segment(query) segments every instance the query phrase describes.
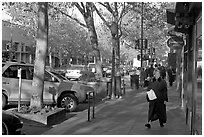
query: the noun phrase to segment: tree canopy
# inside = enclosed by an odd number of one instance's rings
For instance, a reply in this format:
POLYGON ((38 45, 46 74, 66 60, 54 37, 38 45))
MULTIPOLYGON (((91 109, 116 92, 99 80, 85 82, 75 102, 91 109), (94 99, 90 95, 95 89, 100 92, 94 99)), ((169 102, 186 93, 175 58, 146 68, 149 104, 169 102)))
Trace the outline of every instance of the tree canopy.
MULTIPOLYGON (((79 18, 79 13, 74 6, 72 2, 51 2, 49 8, 48 12, 49 18, 49 42, 48 46, 51 47, 51 52, 57 55, 59 54, 59 50, 63 51, 62 55, 77 56, 82 56, 91 52, 90 41, 87 31, 86 25, 81 16, 79 18), (61 14, 61 12, 65 13, 68 15, 61 14), (56 8, 61 9, 56 11, 56 8), (67 17, 70 16, 71 18, 67 17)), ((166 19, 166 9, 172 7, 174 3, 160 2, 148 2, 144 4, 144 38, 147 38, 149 46, 151 45, 156 48, 156 53, 158 57, 162 57, 168 50, 166 43, 167 36, 166 35, 167 28, 166 19)), ((135 44, 135 40, 140 38, 141 28, 141 3, 137 2, 126 2, 124 3, 118 2, 119 11, 122 11, 124 4, 126 5, 124 12, 121 22, 121 31, 123 35, 120 39, 121 43, 120 42, 121 51, 120 55, 122 60, 130 61, 133 57, 137 56, 129 53, 138 53, 134 48, 135 44)), ((30 36, 32 34, 34 38, 36 37, 37 23, 37 3, 33 2, 3 2, 3 9, 11 16, 13 21, 21 25, 26 26, 27 32, 30 36)), ((95 23, 98 36, 99 48, 102 56, 110 60, 111 60, 111 35, 107 28, 102 21, 101 22, 99 18, 95 13, 94 18, 99 22, 95 23)), ((102 3, 93 3, 109 22, 111 19, 110 13, 107 12, 112 10, 109 6, 114 6, 113 3, 102 3)))

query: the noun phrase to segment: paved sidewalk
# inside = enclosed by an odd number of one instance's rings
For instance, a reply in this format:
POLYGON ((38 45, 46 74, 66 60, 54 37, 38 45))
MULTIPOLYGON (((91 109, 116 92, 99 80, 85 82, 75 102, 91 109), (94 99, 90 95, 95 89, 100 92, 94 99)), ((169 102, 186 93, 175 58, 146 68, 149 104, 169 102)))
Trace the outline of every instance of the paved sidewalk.
POLYGON ((75 117, 69 119, 47 131, 42 134, 47 135, 189 135, 190 133, 189 127, 185 123, 185 116, 183 111, 180 106, 180 101, 179 94, 175 91, 176 87, 171 87, 168 91, 169 97, 169 101, 167 104, 167 123, 164 127, 160 127, 158 121, 152 122, 152 128, 150 129, 145 128, 144 124, 147 122, 147 118, 148 104, 145 97, 145 90, 140 88, 140 91, 135 91, 128 89, 123 99, 107 100, 97 106, 96 107, 95 119, 91 120, 91 122, 87 122, 87 110, 82 112, 75 117))

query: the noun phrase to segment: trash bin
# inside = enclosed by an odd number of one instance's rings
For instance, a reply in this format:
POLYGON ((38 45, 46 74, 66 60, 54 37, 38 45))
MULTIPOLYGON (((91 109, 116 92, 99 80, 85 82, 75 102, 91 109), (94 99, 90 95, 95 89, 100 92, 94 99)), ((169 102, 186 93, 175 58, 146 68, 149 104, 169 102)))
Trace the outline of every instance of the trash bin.
POLYGON ((139 75, 130 75, 130 81, 131 83, 130 84, 132 89, 138 89, 139 87, 139 75))
POLYGON ((112 83, 112 82, 111 78, 108 82, 107 80, 107 96, 111 96, 112 83))
POLYGON ((121 86, 121 94, 124 95, 125 93, 125 83, 124 79, 122 79, 121 86))
POLYGON ((139 75, 136 75, 135 77, 136 81, 135 79, 136 85, 137 90, 139 87, 139 75))

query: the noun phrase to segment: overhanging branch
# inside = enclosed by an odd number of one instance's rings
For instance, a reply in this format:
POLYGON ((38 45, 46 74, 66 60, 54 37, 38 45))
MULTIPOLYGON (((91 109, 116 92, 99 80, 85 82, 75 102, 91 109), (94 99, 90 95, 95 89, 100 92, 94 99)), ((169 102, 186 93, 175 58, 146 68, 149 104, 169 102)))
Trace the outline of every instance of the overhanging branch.
POLYGON ((93 6, 99 16, 106 25, 109 29, 111 27, 102 15, 93 3, 93 6))
POLYGON ((50 4, 49 5, 49 6, 60 12, 62 14, 68 17, 76 22, 82 26, 86 28, 87 28, 87 25, 86 25, 78 20, 78 19, 71 16, 58 8, 50 4))

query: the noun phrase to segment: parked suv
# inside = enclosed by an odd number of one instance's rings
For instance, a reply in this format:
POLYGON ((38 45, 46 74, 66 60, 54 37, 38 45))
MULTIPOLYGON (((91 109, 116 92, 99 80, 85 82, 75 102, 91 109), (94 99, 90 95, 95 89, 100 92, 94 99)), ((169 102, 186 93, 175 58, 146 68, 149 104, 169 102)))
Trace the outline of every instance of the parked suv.
MULTIPOLYGON (((61 77, 55 73, 45 70, 44 82, 43 101, 45 104, 49 104, 53 103, 53 95, 58 107, 62 107, 69 111, 74 111, 79 103, 85 101, 87 96, 87 92, 91 91, 95 91, 94 90, 93 88, 78 82, 70 81, 67 80, 62 77, 61 77), (51 93, 56 93, 55 95, 51 93)), ((3 108, 8 104, 17 104, 18 100, 19 90, 19 78, 17 77, 18 73, 18 69, 21 68, 22 70, 21 75, 22 79, 21 94, 21 104, 29 104, 32 94, 32 89, 33 91, 32 84, 34 68, 34 65, 30 64, 22 64, 15 62, 6 62, 4 66, 2 68, 2 108, 3 108)))

